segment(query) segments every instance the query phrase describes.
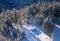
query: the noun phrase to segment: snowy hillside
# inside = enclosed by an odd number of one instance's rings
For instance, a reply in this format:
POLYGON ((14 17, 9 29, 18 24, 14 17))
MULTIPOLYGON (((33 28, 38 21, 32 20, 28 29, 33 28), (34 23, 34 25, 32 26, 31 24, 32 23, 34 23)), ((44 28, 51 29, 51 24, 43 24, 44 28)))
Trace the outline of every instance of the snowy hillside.
POLYGON ((0 34, 1 38, 0 36, 0 41, 60 41, 60 2, 52 1, 54 2, 46 2, 50 0, 44 1, 46 0, 41 0, 45 2, 40 3, 42 2, 39 0, 39 2, 36 1, 38 0, 32 0, 34 1, 30 0, 26 1, 28 0, 12 0, 14 1, 10 0, 12 1, 8 0, 6 2, 6 0, 2 0, 0 1, 1 5, 0 3, 1 8, 0 11, 1 9, 3 10, 0 14, 0 34), (28 3, 30 2, 34 3, 34 2, 37 4, 32 4, 31 6, 31 3, 28 3), (20 7, 20 6, 22 6, 21 10, 20 7), (7 10, 7 9, 11 9, 12 10, 7 10), (2 9, 3 7, 5 9, 2 9), (11 8, 9 7, 12 6, 11 8), (4 3, 2 2, 4 1, 4 3), (16 10, 15 8, 16 6, 16 10), (15 4, 16 3, 18 4, 15 4))

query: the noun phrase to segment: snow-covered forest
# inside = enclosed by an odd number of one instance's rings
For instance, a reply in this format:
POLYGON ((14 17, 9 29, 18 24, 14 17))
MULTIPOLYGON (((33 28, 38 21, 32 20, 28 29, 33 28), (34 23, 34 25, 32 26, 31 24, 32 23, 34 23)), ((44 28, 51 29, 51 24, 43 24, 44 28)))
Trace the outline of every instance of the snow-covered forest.
MULTIPOLYGON (((0 6, 1 7, 0 10, 0 41, 60 41, 60 4, 59 0, 55 1, 57 0, 53 1, 46 2, 48 1, 41 2, 39 1, 37 2, 36 0, 36 3, 31 2, 33 3, 32 4, 24 6, 24 7, 19 8, 21 6, 19 5, 13 5, 15 6, 12 5, 11 9, 9 6, 8 8, 6 4, 6 6, 3 4, 2 6, 1 2, 2 3, 4 2, 1 0, 0 3, 1 5, 0 6), (18 8, 14 8, 17 6, 18 8)), ((9 3, 8 0, 7 3, 9 3)), ((23 0, 22 2, 24 3, 23 0)), ((19 4, 21 3, 16 3, 19 4)), ((28 4, 27 2, 26 4, 28 4)), ((12 1, 11 2, 12 4, 12 1)))

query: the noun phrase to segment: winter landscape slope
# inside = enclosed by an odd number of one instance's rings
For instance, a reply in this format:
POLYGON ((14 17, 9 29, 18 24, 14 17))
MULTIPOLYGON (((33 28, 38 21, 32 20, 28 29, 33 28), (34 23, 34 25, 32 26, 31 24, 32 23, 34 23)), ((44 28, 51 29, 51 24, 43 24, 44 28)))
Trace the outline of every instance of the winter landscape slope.
MULTIPOLYGON (((18 0, 13 1, 9 1, 7 0, 7 3, 6 1, 5 3, 6 0, 4 0, 4 2, 4 4, 2 0, 0 2, 2 6, 1 10, 3 8, 4 8, 3 11, 2 13, 1 11, 0 18, 0 34, 1 38, 0 36, 0 41, 33 41, 31 40, 36 41, 46 41, 42 38, 45 37, 48 37, 48 40, 47 41, 49 40, 50 41, 49 39, 50 35, 49 37, 46 33, 42 33, 42 28, 43 30, 42 26, 43 26, 43 21, 48 18, 49 17, 49 19, 48 21, 53 24, 54 24, 54 33, 53 31, 54 35, 54 40, 52 41, 59 41, 60 39, 59 40, 60 36, 59 38, 60 34, 59 36, 60 32, 59 33, 60 29, 60 26, 57 26, 60 25, 60 2, 55 2, 55 1, 51 3, 52 2, 44 2, 42 3, 38 2, 37 4, 33 4, 29 6, 24 7, 24 8, 17 10, 19 8, 20 8, 19 5, 20 4, 21 3, 22 4, 24 3, 24 5, 22 6, 21 4, 22 7, 25 5, 27 4, 29 3, 26 3, 26 4, 24 2, 27 0, 24 1, 22 0, 23 1, 19 0, 19 1, 20 3, 16 3, 18 2, 16 1, 18 0), (10 4, 8 7, 8 3, 9 5, 11 2, 12 6, 11 8, 10 8, 10 4), (4 9, 12 9, 13 10, 6 10, 4 9), (56 26, 58 27, 55 27, 55 25, 56 23, 57 24, 56 26), (51 17, 48 16, 52 15, 52 17, 51 17), (13 9, 16 8, 14 7, 18 8, 17 9, 13 9), (42 37, 38 37, 40 36, 44 36, 42 37), (19 4, 17 5, 15 3, 19 4), (19 7, 15 7, 17 6, 19 7)), ((33 3, 36 1, 31 2, 33 3)), ((30 2, 30 1, 31 0, 27 1, 30 2)), ((43 28, 45 29, 47 28, 43 28)), ((48 24, 49 26, 49 23, 48 24)), ((50 28, 47 29, 49 31, 48 29, 50 28)), ((47 30, 44 30, 45 31, 47 30)))

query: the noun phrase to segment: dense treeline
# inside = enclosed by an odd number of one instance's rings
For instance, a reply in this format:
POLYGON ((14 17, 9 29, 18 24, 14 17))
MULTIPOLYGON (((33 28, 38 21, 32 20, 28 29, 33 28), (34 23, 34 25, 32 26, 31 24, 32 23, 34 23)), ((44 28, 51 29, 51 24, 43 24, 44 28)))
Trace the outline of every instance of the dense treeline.
MULTIPOLYGON (((46 31, 46 32, 48 31, 51 34, 53 30, 53 24, 50 25, 50 23, 57 23, 58 24, 60 22, 60 2, 53 2, 51 3, 51 2, 48 3, 48 2, 40 3, 38 2, 37 4, 33 4, 31 6, 29 6, 22 8, 20 10, 17 10, 13 8, 12 10, 7 10, 6 11, 3 9, 3 12, 1 12, 1 14, 0 14, 0 31, 3 36, 3 37, 6 37, 7 41, 9 41, 10 40, 11 41, 12 40, 12 41, 15 41, 16 40, 16 41, 20 41, 21 37, 22 37, 21 35, 22 35, 22 33, 25 35, 24 33, 25 33, 22 25, 24 25, 24 24, 31 24, 31 23, 35 24, 36 26, 42 25, 43 29, 42 31, 45 32, 46 31), (50 27, 47 28, 47 25, 46 24, 48 24, 50 27), (17 27, 14 27, 15 24, 17 27), (45 23, 45 22, 47 22, 45 23), (47 30, 47 29, 49 29, 47 30), (7 31, 9 31, 7 32, 7 31), (11 33, 13 33, 11 34, 11 33), (14 35, 16 35, 14 36, 14 35), (16 39, 14 40, 14 39, 16 39), (46 27, 45 27, 46 26, 46 27), (48 31, 49 30, 49 31, 48 31), (51 31, 51 32, 50 32, 51 31)), ((1 41, 5 41, 5 40, 1 40, 1 41)))

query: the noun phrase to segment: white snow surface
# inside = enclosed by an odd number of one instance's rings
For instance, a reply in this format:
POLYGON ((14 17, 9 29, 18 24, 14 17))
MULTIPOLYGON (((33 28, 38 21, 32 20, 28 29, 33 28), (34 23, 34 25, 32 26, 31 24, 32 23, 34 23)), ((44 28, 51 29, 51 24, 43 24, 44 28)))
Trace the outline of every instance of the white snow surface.
MULTIPOLYGON (((52 39, 50 39, 50 37, 45 34, 44 33, 40 31, 42 33, 38 35, 37 35, 31 31, 33 30, 37 27, 33 27, 29 25, 22 25, 27 29, 29 29, 27 30, 31 32, 31 34, 32 34, 41 41, 52 41, 52 39)), ((38 31, 40 29, 35 29, 38 31)), ((34 40, 37 41, 39 40, 34 40)), ((30 36, 31 38, 31 35, 30 36)), ((31 41, 32 41, 32 40, 31 39, 31 41)))

